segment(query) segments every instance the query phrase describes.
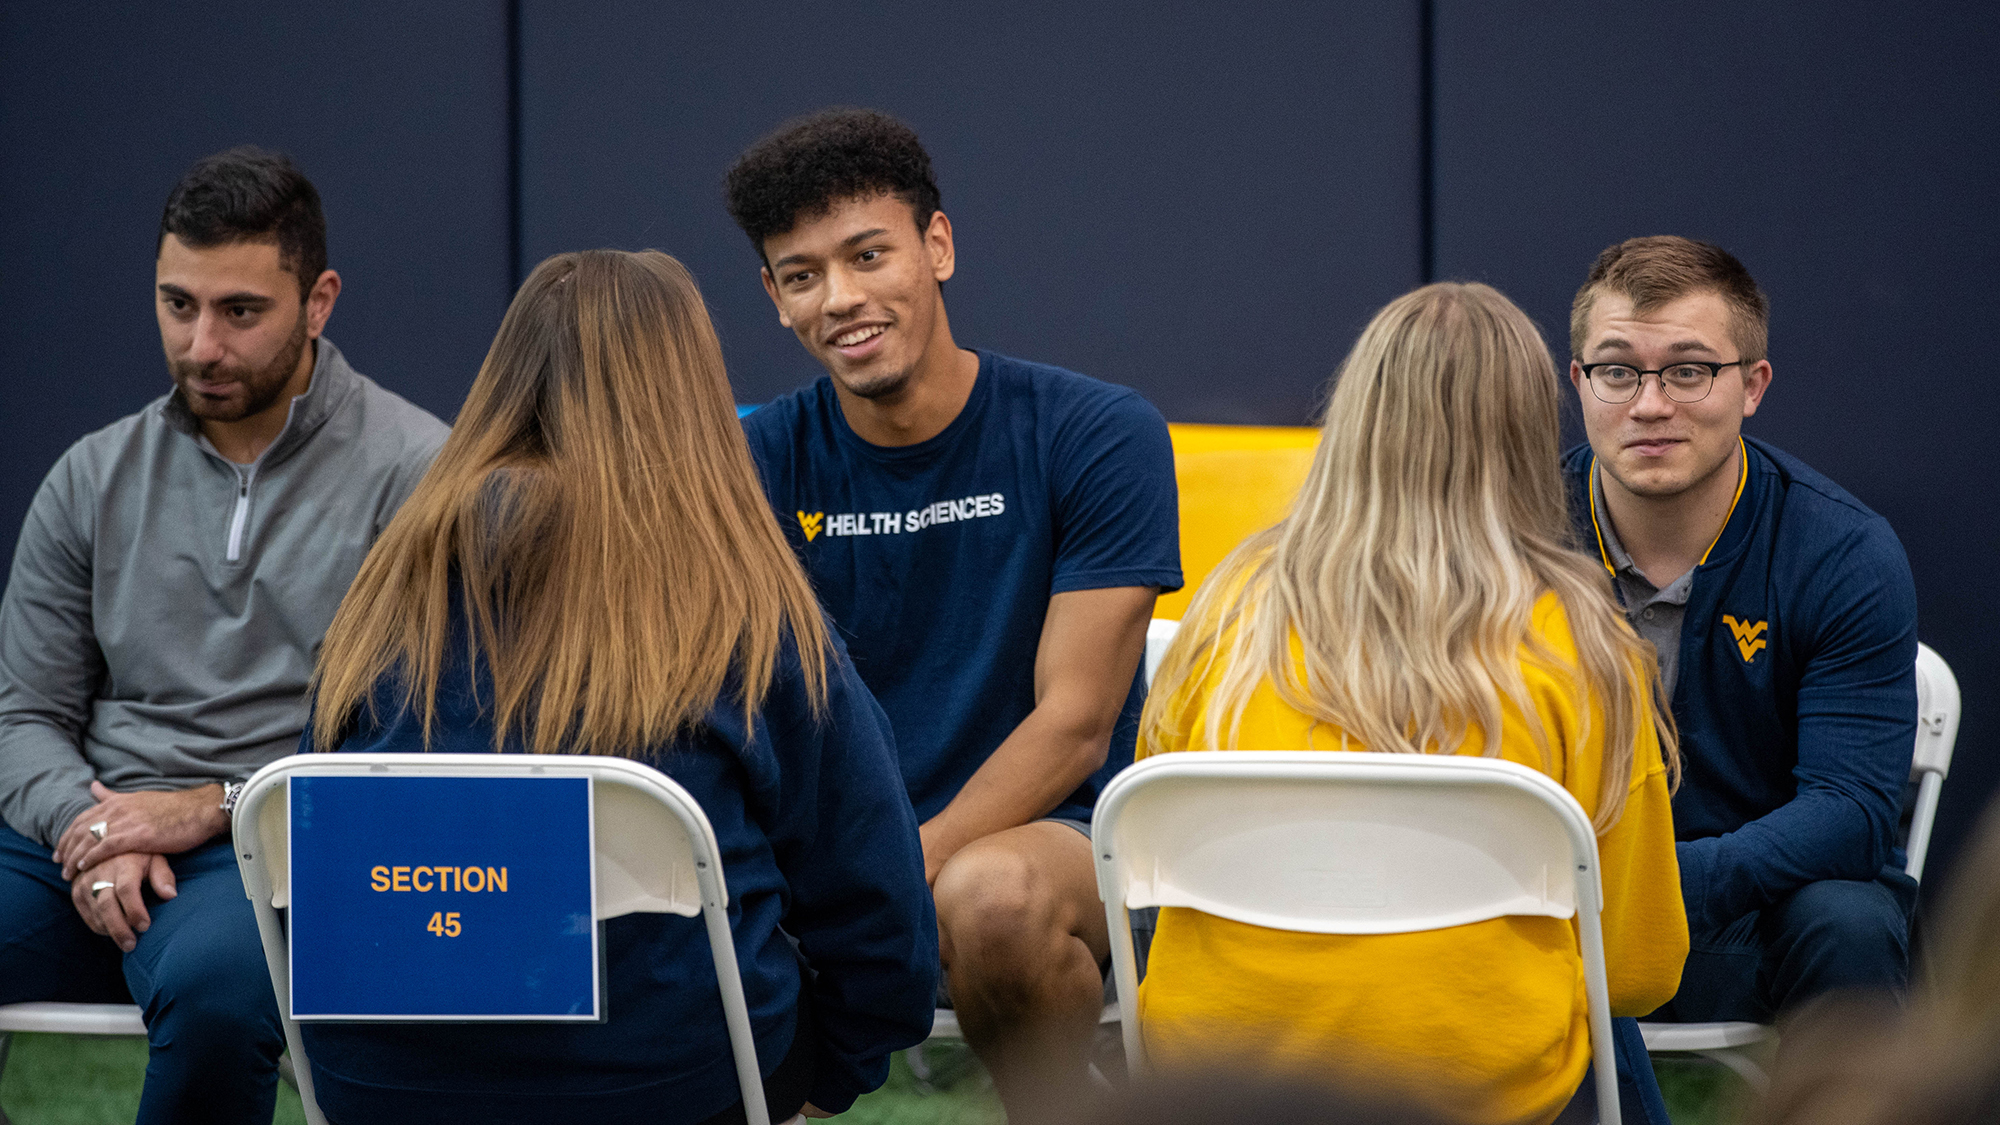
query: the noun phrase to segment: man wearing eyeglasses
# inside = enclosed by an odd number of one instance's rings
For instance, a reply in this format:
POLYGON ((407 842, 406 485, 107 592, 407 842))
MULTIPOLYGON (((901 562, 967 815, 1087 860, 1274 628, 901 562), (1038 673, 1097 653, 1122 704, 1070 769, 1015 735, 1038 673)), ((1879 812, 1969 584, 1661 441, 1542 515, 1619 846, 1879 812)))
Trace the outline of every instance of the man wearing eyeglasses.
POLYGON ((1895 833, 1915 732, 1916 599, 1905 554, 1887 522, 1813 468, 1740 431, 1771 387, 1767 300, 1738 260, 1717 246, 1675 237, 1629 239, 1602 252, 1573 303, 1571 369, 1589 441, 1565 455, 1573 515, 1585 548, 1602 560, 1635 630, 1653 644, 1680 737, 1685 773, 1674 803, 1682 884, 1692 942, 1679 993, 1658 1014, 1667 1020, 1764 1020, 1835 988, 1901 989, 1907 977, 1908 921, 1917 886, 1901 871, 1895 833))

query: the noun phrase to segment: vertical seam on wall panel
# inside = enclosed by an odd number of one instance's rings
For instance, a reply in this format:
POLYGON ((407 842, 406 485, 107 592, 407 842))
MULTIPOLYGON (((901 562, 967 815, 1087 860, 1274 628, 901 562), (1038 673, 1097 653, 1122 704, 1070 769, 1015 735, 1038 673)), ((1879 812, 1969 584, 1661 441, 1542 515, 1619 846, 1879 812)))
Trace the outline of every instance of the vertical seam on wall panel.
POLYGON ((1418 169, 1419 251, 1421 281, 1427 285, 1436 279, 1436 224, 1435 201, 1436 143, 1435 0, 1419 0, 1419 106, 1419 165, 1418 169))
POLYGON ((522 212, 522 126, 521 100, 522 72, 522 23, 521 0, 505 0, 506 35, 507 223, 508 268, 510 280, 509 299, 523 279, 522 212))

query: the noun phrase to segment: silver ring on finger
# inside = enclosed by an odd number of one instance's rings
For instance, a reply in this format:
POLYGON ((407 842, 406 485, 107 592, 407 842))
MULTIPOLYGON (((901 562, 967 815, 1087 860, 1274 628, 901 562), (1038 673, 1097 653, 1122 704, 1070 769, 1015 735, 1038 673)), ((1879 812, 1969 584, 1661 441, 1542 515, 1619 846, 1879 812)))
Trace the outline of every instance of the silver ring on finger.
POLYGON ((100 821, 88 826, 88 832, 100 842, 104 840, 106 836, 108 828, 108 821, 100 821))
POLYGON ((91 893, 94 896, 106 890, 115 889, 116 885, 114 882, 106 880, 97 880, 91 886, 91 893))

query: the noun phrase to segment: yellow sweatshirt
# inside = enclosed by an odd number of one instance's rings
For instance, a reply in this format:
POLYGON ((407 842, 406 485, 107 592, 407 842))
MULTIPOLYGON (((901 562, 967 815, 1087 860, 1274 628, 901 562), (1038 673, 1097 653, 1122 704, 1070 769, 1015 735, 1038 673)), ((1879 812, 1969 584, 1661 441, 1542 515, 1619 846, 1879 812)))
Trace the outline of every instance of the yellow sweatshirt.
MULTIPOLYGON (((1557 1115, 1582 1081, 1590 1056, 1582 962, 1573 921, 1544 917, 1510 917, 1432 931, 1389 935, 1324 935, 1266 929, 1181 908, 1163 908, 1138 1000, 1149 1056, 1162 1069, 1213 1065, 1220 1056, 1280 1070, 1336 1073, 1446 1098, 1443 1108, 1469 1122, 1546 1123, 1557 1115)), ((1601 918, 1613 1014, 1647 1014, 1675 994, 1688 947, 1664 765, 1650 723, 1642 733, 1624 814, 1598 841, 1606 903, 1601 918)), ((1575 681, 1525 656, 1521 671, 1556 760, 1547 769, 1523 714, 1503 697, 1500 757, 1548 772, 1594 816, 1605 754, 1596 702, 1586 740, 1575 681)), ((1339 732, 1321 728, 1309 742, 1312 719, 1282 703, 1268 680, 1258 686, 1244 713, 1238 747, 1247 750, 1301 750, 1339 745, 1339 732)), ((1176 736, 1141 742, 1137 756, 1194 749, 1220 672, 1213 669, 1170 699, 1176 736)), ((1575 647, 1561 602, 1549 592, 1533 608, 1532 627, 1549 649, 1574 666, 1575 647)), ((1479 755, 1485 741, 1475 728, 1460 752, 1479 755)))

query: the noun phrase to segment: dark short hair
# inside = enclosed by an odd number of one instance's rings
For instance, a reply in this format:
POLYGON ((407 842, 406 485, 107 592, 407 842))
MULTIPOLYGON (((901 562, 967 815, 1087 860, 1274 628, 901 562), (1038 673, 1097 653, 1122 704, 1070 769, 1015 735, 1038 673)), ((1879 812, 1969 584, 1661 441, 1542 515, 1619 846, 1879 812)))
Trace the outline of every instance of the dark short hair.
POLYGON ((822 217, 844 200, 893 194, 910 204, 918 231, 924 231, 942 204, 930 159, 913 130, 892 116, 866 109, 837 106, 789 121, 745 151, 726 174, 725 186, 728 210, 762 256, 765 238, 792 230, 798 223, 822 217))
POLYGON ((326 225, 319 196, 314 186, 287 155, 245 144, 207 157, 194 164, 171 191, 161 218, 159 247, 170 233, 191 247, 205 248, 245 241, 275 241, 282 267, 298 276, 302 301, 327 265, 326 225))
POLYGON ((1721 296, 1730 313, 1730 332, 1744 362, 1751 363, 1767 358, 1769 301, 1740 261, 1716 244, 1675 236, 1650 236, 1630 239, 1607 248, 1599 255, 1574 300, 1571 321, 1572 357, 1581 361, 1586 344, 1589 316, 1599 293, 1617 293, 1631 300, 1635 312, 1642 315, 1693 293, 1713 292, 1721 296))

